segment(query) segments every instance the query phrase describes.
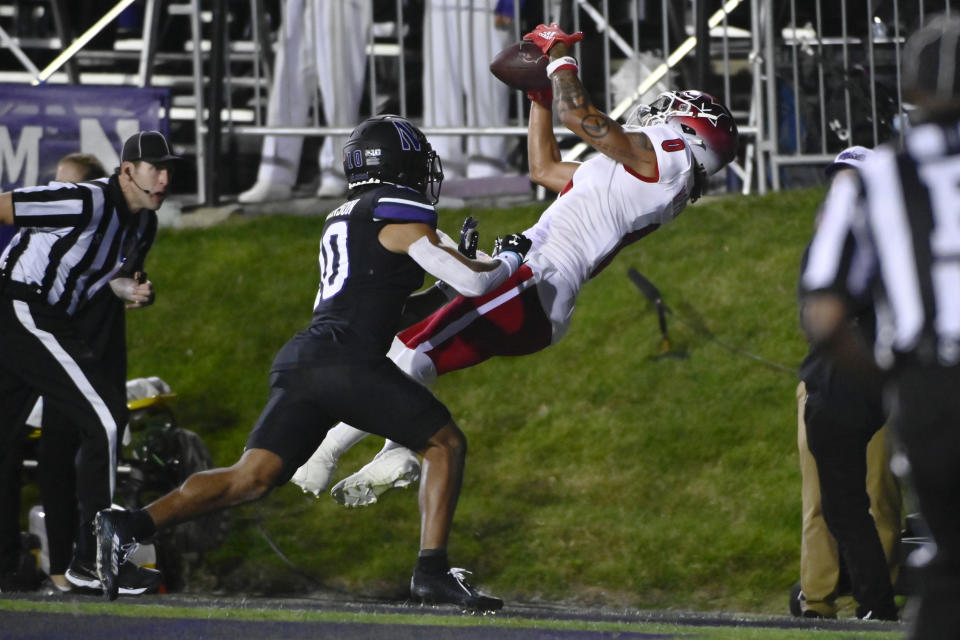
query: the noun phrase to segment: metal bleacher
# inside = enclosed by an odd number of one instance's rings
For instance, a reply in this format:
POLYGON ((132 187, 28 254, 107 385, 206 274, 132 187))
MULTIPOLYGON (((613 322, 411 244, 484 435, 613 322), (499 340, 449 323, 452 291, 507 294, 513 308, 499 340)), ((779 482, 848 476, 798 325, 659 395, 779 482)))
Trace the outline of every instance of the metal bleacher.
MULTIPOLYGON (((740 128, 743 149, 725 177, 718 176, 717 188, 750 193, 801 185, 841 149, 850 144, 876 145, 902 132, 906 116, 899 90, 899 53, 908 31, 925 22, 934 13, 955 11, 956 0, 616 0, 527 0, 543 14, 589 33, 588 41, 575 47, 593 102, 616 118, 635 103, 665 88, 707 88, 731 108, 740 128)), ((254 155, 262 135, 296 135, 314 138, 347 131, 322 125, 314 104, 312 125, 304 127, 266 127, 274 28, 262 0, 114 0, 114 9, 142 6, 139 34, 91 39, 59 65, 54 61, 79 35, 65 16, 82 2, 74 0, 0 0, 0 82, 164 87, 171 92, 169 115, 174 146, 195 159, 196 183, 183 185, 197 203, 216 204, 220 193, 238 193, 257 162, 237 162, 238 149, 254 155)), ((416 72, 422 43, 405 34, 420 21, 415 9, 424 3, 385 0, 376 4, 388 9, 369 37, 368 113, 388 109, 416 119, 416 72)), ((522 140, 526 132, 522 96, 517 92, 509 124, 499 127, 424 128, 426 135, 503 135, 522 140)), ((577 158, 587 147, 567 137, 560 142, 567 158, 577 158)), ((119 10, 107 22, 113 30, 119 10)))
POLYGON ((224 83, 208 83, 216 56, 211 55, 214 32, 219 24, 213 19, 217 8, 203 9, 199 0, 146 0, 139 6, 131 0, 119 0, 113 9, 143 11, 135 20, 137 27, 129 31, 117 28, 116 17, 105 16, 101 30, 91 26, 92 37, 61 64, 56 59, 78 36, 76 25, 71 25, 67 0, 21 0, 0 5, 0 49, 10 51, 9 61, 0 67, 0 83, 148 87, 167 88, 170 92, 169 120, 174 148, 196 159, 196 201, 205 202, 210 167, 205 152, 211 117, 204 105, 213 84, 222 89, 220 121, 244 124, 256 123, 265 107, 272 63, 272 49, 259 43, 269 41, 269 30, 262 0, 245 0, 229 3, 232 11, 225 12, 222 25, 239 33, 239 38, 225 38, 220 70, 215 76, 224 78, 224 83), (230 24, 241 3, 248 12, 242 26, 230 24))

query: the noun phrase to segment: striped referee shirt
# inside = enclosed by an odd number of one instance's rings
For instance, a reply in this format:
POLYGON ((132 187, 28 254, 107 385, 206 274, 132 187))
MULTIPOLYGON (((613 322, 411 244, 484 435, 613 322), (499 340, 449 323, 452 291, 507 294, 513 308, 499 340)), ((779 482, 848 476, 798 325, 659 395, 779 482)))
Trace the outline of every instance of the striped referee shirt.
POLYGON ((887 369, 904 356, 919 364, 951 366, 960 363, 960 126, 943 127, 931 124, 916 127, 907 134, 905 152, 881 147, 859 170, 859 177, 840 175, 834 182, 825 201, 818 230, 811 245, 809 259, 801 281, 806 292, 828 291, 845 297, 873 296, 877 310, 876 356, 879 364, 887 369))
POLYGON ((12 196, 14 223, 20 230, 0 256, 0 288, 10 297, 23 297, 29 301, 41 300, 71 316, 118 273, 129 275, 143 268, 143 262, 156 234, 157 220, 155 211, 143 210, 133 213, 128 208, 116 176, 77 184, 53 182, 48 185, 14 190, 12 196))

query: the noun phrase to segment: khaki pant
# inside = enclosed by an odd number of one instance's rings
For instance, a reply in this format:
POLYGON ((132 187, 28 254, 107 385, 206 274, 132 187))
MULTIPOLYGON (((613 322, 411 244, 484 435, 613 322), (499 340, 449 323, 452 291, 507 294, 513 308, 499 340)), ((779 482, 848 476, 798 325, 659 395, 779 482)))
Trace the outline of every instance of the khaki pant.
MULTIPOLYGON (((802 604, 803 610, 813 610, 825 616, 834 616, 838 612, 835 601, 839 575, 839 558, 837 545, 822 516, 820 502, 820 490, 816 463, 808 448, 804 418, 806 391, 804 383, 800 382, 797 389, 798 413, 798 445, 802 482, 802 523, 800 580, 804 598, 802 604)), ((898 545, 901 529, 901 496, 898 482, 890 469, 886 438, 889 428, 885 426, 872 437, 867 449, 867 490, 871 503, 871 512, 891 570, 891 579, 895 584, 898 568, 898 545)))

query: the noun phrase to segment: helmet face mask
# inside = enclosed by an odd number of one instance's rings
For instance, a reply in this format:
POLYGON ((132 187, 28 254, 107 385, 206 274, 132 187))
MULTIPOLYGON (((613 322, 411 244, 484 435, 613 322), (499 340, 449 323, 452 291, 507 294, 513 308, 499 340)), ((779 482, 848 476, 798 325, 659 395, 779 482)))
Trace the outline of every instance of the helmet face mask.
POLYGON ((434 205, 438 202, 441 188, 444 177, 441 158, 431 149, 428 153, 428 161, 427 182, 430 199, 434 205))
POLYGON ((422 132, 406 119, 392 115, 382 115, 367 119, 355 128, 343 149, 343 166, 349 190, 366 185, 385 183, 408 187, 430 197, 434 205, 438 199, 443 178, 442 163, 422 132))
POLYGON ((627 117, 624 128, 628 131, 641 127, 665 124, 672 127, 682 134, 697 160, 704 168, 708 175, 716 172, 730 162, 736 156, 738 137, 736 125, 728 109, 710 94, 691 90, 663 92, 649 105, 640 105, 627 117))

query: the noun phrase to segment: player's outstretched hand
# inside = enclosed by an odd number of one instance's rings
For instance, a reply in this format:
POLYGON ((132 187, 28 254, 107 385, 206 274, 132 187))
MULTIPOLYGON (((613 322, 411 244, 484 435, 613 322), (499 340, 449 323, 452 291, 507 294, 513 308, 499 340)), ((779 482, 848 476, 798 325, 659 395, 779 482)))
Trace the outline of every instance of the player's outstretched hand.
POLYGON ((496 256, 505 252, 510 252, 518 254, 521 264, 532 247, 532 241, 521 233, 513 233, 501 238, 498 236, 495 242, 493 255, 496 256))
POLYGON ((544 54, 549 54, 551 48, 558 42, 563 42, 568 47, 572 47, 574 43, 582 40, 585 35, 581 32, 576 32, 572 34, 567 34, 555 23, 551 23, 550 25, 540 24, 533 30, 523 36, 523 40, 529 40, 539 47, 544 54))
POLYGON ((479 239, 479 234, 476 228, 479 222, 469 215, 464 221, 461 227, 459 244, 458 245, 458 251, 465 256, 471 259, 476 259, 479 239))

